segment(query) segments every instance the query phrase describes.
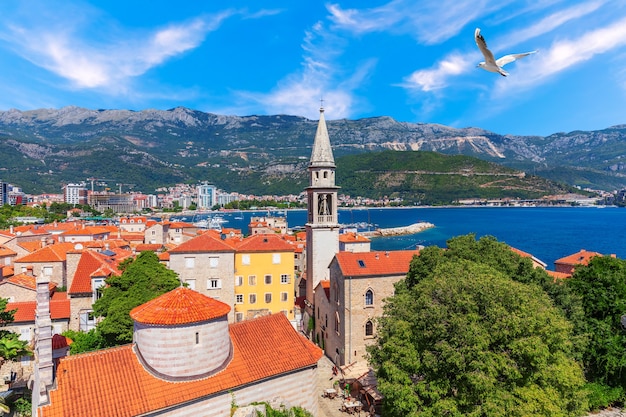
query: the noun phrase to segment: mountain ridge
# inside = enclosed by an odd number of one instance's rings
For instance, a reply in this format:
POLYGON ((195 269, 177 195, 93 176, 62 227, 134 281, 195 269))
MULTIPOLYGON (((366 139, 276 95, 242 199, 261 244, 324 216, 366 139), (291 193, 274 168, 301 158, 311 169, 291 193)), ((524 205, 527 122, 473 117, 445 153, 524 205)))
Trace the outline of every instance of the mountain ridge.
MULTIPOLYGON (((261 178, 281 173, 288 178, 306 166, 318 121, 290 115, 248 116, 225 116, 179 107, 166 110, 92 110, 74 106, 23 111, 14 109, 0 112, 0 152, 11 157, 0 163, 0 178, 17 183, 10 171, 22 165, 37 189, 59 188, 61 182, 77 182, 89 177, 115 178, 118 182, 128 182, 128 176, 136 177, 136 182, 151 187, 162 181, 164 185, 180 182, 207 180, 221 185, 216 181, 224 178, 223 171, 243 177, 257 171, 261 178), (17 166, 15 158, 28 160, 17 166), (107 162, 115 167, 105 168, 107 162)), ((388 116, 355 119, 326 120, 335 157, 384 150, 426 150, 451 155, 468 155, 576 186, 609 190, 626 188, 626 140, 626 124, 591 132, 577 131, 541 136, 503 135, 475 127, 454 128, 438 124, 399 122, 388 116)))

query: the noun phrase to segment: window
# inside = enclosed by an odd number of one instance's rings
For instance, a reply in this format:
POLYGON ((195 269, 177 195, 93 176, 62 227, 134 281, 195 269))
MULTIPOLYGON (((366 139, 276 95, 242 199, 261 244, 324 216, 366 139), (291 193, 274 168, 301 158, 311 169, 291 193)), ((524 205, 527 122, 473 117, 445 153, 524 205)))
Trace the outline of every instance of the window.
POLYGON ((243 284, 243 276, 236 276, 235 279, 235 286, 242 286, 243 284))
POLYGON ((368 289, 365 294, 365 305, 368 306, 373 306, 373 291, 370 289, 368 289))
POLYGON ((250 265, 250 255, 248 254, 243 254, 242 257, 242 264, 245 265, 250 265))
POLYGON ((199 334, 197 331, 195 334, 195 343, 198 344, 199 344, 199 334))
POLYGON ((221 279, 213 278, 212 278, 207 281, 207 289, 210 290, 217 289, 221 289, 222 287, 221 279))
POLYGON ((240 322, 244 320, 243 319, 244 317, 242 312, 236 312, 235 315, 235 320, 236 322, 240 322))
POLYGON ((335 320, 334 329, 337 334, 339 334, 339 319, 338 315, 336 315, 335 320))
POLYGON ((255 304, 256 302, 256 294, 249 294, 249 303, 251 304, 255 304))
POLYGON ((290 275, 288 274, 281 274, 280 278, 281 280, 281 284, 289 284, 290 282, 290 275))
POLYGON ((92 280, 92 302, 96 301, 102 297, 102 292, 104 288, 104 278, 98 278, 92 280))
POLYGON ((195 257, 185 257, 185 267, 188 268, 194 268, 195 266, 195 257))
POLYGON ((80 323, 79 321, 79 330, 87 332, 92 329, 95 328, 95 319, 93 315, 92 311, 89 311, 83 310, 79 312, 80 323))
POLYGON ((30 327, 24 327, 20 328, 20 333, 19 340, 30 342, 31 338, 31 331, 30 327))
POLYGON ((371 320, 368 320, 365 325, 365 335, 368 336, 373 336, 373 324, 371 320))
POLYGON ((196 280, 194 279, 188 279, 184 281, 186 283, 188 288, 194 290, 196 289, 196 280))
POLYGON ((272 254, 272 263, 275 264, 280 264, 281 262, 281 254, 279 253, 276 253, 272 254))
POLYGON ((265 284, 269 284, 268 285, 272 283, 272 275, 268 275, 270 274, 266 275, 265 276, 264 278, 265 284))
POLYGON ((272 294, 270 293, 265 293, 265 303, 269 303, 268 304, 272 302, 272 294))
POLYGON ((281 292, 281 302, 285 302, 288 301, 288 293, 286 292, 281 292))
POLYGON ((49 266, 44 266, 43 269, 43 275, 48 277, 52 276, 53 268, 49 266))
POLYGON ((218 263, 219 259, 218 257, 210 257, 209 260, 209 264, 211 268, 216 268, 218 267, 218 263))
POLYGON ((244 301, 244 296, 241 294, 237 294, 236 297, 236 304, 242 304, 244 301))
POLYGON ((252 285, 256 285, 256 277, 255 275, 251 275, 248 277, 249 285, 254 286, 252 285))

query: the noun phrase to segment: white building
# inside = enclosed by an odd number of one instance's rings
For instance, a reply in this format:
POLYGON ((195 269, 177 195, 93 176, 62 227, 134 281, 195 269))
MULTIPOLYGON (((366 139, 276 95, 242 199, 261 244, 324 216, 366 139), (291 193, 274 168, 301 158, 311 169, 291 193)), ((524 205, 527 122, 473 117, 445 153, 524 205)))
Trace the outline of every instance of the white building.
POLYGON ((201 185, 197 186, 197 209, 210 209, 217 203, 216 192, 216 187, 204 181, 201 185))

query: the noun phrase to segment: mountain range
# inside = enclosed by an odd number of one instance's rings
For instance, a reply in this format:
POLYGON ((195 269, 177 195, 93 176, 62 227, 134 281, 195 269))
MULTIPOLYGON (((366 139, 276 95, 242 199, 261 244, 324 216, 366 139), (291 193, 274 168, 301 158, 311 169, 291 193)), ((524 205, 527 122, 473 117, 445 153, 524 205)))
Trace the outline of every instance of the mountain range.
MULTIPOLYGON (((63 183, 77 183, 94 177, 100 183, 148 192, 157 188, 183 182, 190 183, 208 181, 225 190, 265 194, 300 193, 307 185, 306 170, 318 121, 290 115, 252 116, 230 116, 207 113, 182 107, 165 110, 93 110, 71 106, 58 109, 44 109, 28 111, 12 110, 0 112, 0 179, 20 186, 28 193, 59 192, 63 183)), ((626 124, 597 131, 578 131, 541 136, 504 135, 473 127, 454 128, 436 124, 398 122, 388 116, 353 120, 327 120, 327 127, 336 160, 346 156, 387 150, 404 151, 430 151, 450 155, 466 155, 572 186, 605 190, 626 189, 626 124)))

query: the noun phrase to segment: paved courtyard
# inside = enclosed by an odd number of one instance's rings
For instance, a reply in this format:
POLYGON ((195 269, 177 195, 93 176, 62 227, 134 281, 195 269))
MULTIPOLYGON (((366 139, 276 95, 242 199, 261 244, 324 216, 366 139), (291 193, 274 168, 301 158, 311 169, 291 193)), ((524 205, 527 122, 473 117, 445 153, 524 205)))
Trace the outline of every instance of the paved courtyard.
MULTIPOLYGON (((316 387, 316 392, 318 393, 319 413, 319 417, 348 417, 349 414, 341 410, 342 404, 344 400, 340 395, 332 399, 323 396, 324 389, 333 388, 334 382, 339 380, 340 376, 333 376, 332 370, 333 364, 329 358, 325 356, 323 356, 318 363, 318 367, 316 387)), ((364 410, 359 413, 351 414, 354 415, 363 417, 368 415, 364 406, 364 410)))

